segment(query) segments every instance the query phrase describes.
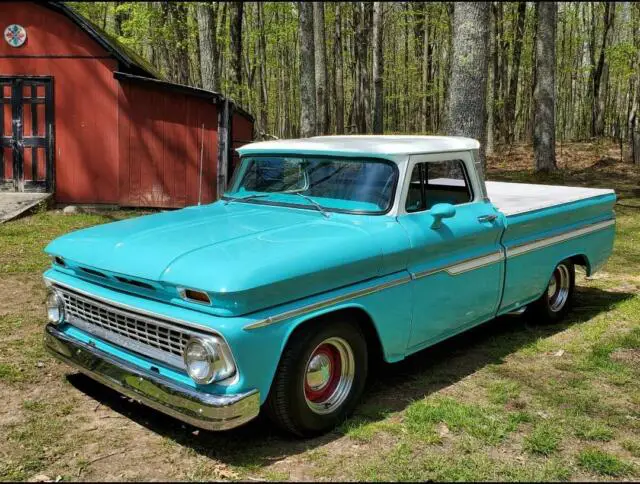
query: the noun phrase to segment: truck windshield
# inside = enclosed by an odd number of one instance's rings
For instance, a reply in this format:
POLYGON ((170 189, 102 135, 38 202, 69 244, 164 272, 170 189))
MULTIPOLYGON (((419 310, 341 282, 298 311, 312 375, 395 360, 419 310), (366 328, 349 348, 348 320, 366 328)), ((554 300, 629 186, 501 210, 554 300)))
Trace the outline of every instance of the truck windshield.
POLYGON ((388 211, 392 203, 397 179, 397 167, 392 163, 384 160, 354 159, 323 157, 256 156, 243 158, 229 190, 224 195, 223 199, 249 203, 294 206, 307 209, 314 208, 313 201, 326 211, 354 213, 380 214, 388 211), (306 195, 301 198, 298 194, 306 195))

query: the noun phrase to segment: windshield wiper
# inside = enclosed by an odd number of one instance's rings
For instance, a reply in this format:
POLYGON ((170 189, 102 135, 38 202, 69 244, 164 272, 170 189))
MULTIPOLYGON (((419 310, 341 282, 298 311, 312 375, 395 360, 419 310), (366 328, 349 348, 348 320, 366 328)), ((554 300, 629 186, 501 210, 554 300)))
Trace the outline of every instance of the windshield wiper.
POLYGON ((315 206, 322 214, 324 216, 327 218, 331 217, 330 216, 329 214, 326 210, 325 211, 321 205, 310 197, 299 192, 290 192, 292 193, 299 196, 303 198, 315 206))
POLYGON ((259 198, 266 197, 270 195, 271 194, 254 194, 242 197, 230 197, 226 199, 224 204, 227 205, 230 203, 234 201, 241 201, 259 198))

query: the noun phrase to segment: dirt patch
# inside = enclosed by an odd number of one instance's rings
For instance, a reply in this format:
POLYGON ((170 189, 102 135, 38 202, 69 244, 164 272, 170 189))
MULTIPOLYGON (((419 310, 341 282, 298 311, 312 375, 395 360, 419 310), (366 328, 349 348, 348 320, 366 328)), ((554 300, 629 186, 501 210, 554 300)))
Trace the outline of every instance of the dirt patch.
POLYGON ((620 362, 629 366, 636 370, 640 371, 640 349, 619 349, 612 352, 611 357, 612 360, 620 362))

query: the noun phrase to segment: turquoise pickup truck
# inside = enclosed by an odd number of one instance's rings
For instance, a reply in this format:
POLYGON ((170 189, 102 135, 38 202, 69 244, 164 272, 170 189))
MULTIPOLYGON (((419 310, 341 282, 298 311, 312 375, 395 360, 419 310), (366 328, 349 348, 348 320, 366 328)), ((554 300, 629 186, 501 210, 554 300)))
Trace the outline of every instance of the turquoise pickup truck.
POLYGON ((46 249, 53 263, 43 276, 48 289, 45 345, 53 355, 88 376, 159 411, 204 429, 219 430, 235 427, 255 418, 262 409, 283 429, 303 437, 331 429, 355 408, 376 360, 393 362, 502 314, 525 311, 536 322, 556 322, 567 314, 574 290, 576 265, 584 266, 588 275, 599 269, 611 254, 614 237, 614 192, 610 190, 483 181, 476 140, 458 137, 398 136, 333 136, 252 143, 239 149, 241 161, 227 192, 215 203, 129 219, 73 232, 52 241, 46 249))

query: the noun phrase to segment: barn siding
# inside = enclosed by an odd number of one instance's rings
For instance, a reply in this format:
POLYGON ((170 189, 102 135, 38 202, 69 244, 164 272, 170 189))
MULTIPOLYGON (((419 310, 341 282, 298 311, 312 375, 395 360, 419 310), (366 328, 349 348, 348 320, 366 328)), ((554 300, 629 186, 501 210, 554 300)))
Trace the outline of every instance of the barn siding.
POLYGON ((18 49, 10 47, 5 41, 0 41, 0 56, 30 56, 0 58, 0 75, 53 76, 55 131, 55 167, 56 201, 66 203, 118 203, 118 160, 117 103, 118 81, 113 78, 113 72, 117 67, 117 63, 83 31, 63 15, 36 4, 11 2, 2 4, 2 19, 5 24, 17 23, 27 28, 27 42, 18 49), (90 56, 80 58, 71 56, 90 56), (91 95, 82 95, 90 91, 91 95))
POLYGON ((179 207, 198 203, 199 167, 203 122, 204 126, 202 203, 214 201, 217 170, 217 107, 212 101, 122 79, 120 93, 120 205, 136 206, 179 207))

